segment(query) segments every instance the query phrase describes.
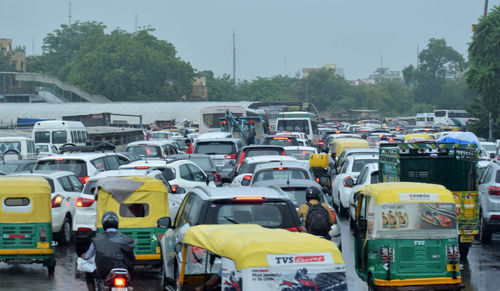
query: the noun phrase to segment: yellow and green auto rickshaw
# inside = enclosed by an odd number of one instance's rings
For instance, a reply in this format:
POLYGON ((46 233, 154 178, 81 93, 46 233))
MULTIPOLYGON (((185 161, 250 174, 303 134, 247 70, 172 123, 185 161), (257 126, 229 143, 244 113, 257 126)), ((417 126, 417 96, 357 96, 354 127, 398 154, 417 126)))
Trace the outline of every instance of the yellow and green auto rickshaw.
POLYGON ((135 249, 136 259, 135 264, 144 265, 153 265, 161 263, 161 257, 159 243, 159 237, 165 233, 163 229, 157 227, 156 223, 159 218, 169 216, 168 199, 167 189, 161 180, 151 177, 109 177, 101 179, 98 183, 96 228, 98 233, 104 231, 101 223, 102 215, 107 211, 113 211, 119 216, 119 226, 118 231, 123 233, 135 240, 135 249))
POLYGON ((456 207, 453 194, 443 186, 434 184, 399 182, 364 185, 355 195, 356 207, 354 236, 355 268, 358 276, 368 284, 370 290, 387 289, 421 290, 436 289, 458 290, 462 289, 459 261, 458 232, 457 228, 456 207))
POLYGON ((184 237, 182 249, 182 263, 179 271, 178 290, 191 290, 196 287, 204 285, 211 276, 219 273, 221 277, 220 288, 211 290, 347 290, 347 286, 344 263, 341 253, 335 244, 327 240, 305 233, 295 233, 280 229, 270 229, 255 225, 201 225, 190 227, 184 237), (186 271, 195 263, 203 267, 201 272, 195 273, 186 271), (198 254, 198 258, 193 259, 194 254, 198 254))
POLYGON ((54 273, 56 263, 52 231, 51 200, 51 188, 47 181, 40 177, 29 176, 24 177, 20 176, 14 177, 5 176, 0 178, 0 201, 1 205, 0 210, 0 261, 8 263, 40 263, 47 267, 50 275, 54 273))

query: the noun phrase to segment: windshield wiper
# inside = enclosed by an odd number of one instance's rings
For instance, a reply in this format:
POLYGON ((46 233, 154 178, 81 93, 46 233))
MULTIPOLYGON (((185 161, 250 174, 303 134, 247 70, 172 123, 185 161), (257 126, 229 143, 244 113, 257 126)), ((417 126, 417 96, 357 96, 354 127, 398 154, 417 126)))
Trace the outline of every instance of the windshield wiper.
POLYGON ((223 218, 234 224, 239 224, 239 222, 237 222, 237 221, 226 216, 223 217, 223 218))

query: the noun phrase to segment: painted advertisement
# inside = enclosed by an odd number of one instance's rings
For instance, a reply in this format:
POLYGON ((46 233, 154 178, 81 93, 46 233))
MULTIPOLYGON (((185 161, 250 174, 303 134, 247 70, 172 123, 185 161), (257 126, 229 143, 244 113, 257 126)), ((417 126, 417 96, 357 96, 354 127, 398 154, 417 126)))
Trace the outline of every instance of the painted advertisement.
POLYGON ((237 271, 233 262, 228 259, 223 259, 222 280, 222 290, 232 291, 241 290, 284 290, 288 291, 297 290, 330 290, 334 291, 347 290, 347 285, 345 271, 345 266, 342 264, 334 264, 330 253, 314 253, 310 254, 291 254, 267 255, 269 267, 249 268, 237 271))

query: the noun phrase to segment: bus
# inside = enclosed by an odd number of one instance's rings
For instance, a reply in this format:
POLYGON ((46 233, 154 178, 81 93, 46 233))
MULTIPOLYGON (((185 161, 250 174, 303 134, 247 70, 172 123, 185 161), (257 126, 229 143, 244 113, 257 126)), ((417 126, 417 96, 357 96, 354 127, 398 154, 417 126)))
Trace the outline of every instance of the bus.
POLYGON ((217 106, 210 106, 204 107, 200 109, 199 134, 208 132, 219 131, 221 130, 220 125, 220 118, 224 118, 227 111, 231 112, 234 117, 242 117, 259 116, 264 117, 265 113, 263 110, 255 110, 247 108, 243 106, 238 106, 221 105, 217 106))
POLYGON ((278 113, 276 124, 276 132, 302 132, 306 134, 308 140, 316 144, 319 139, 318 134, 318 127, 317 125, 319 121, 318 117, 315 113, 300 111, 295 111, 291 112, 282 112, 278 113))
POLYGON ((433 126, 434 122, 434 113, 417 113, 416 118, 416 125, 419 126, 433 126))
POLYGON ((48 120, 46 121, 40 121, 35 123, 32 132, 32 136, 36 143, 47 143, 52 144, 58 148, 65 144, 73 144, 77 146, 85 146, 88 139, 88 133, 86 128, 82 122, 75 121, 55 120, 48 120))
POLYGON ((434 121, 433 126, 448 125, 456 126, 465 127, 469 120, 473 120, 476 118, 472 118, 465 110, 448 110, 442 109, 444 110, 434 110, 434 121))

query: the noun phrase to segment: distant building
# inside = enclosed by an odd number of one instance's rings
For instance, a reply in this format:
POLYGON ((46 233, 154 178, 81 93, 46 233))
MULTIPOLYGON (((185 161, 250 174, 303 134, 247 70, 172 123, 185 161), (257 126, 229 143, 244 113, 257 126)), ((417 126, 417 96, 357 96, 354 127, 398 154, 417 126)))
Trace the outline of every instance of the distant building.
POLYGON ((191 99, 194 101, 204 101, 208 100, 208 94, 206 77, 204 76, 197 76, 199 77, 195 77, 193 82, 192 97, 191 99))
POLYGON ((321 69, 325 69, 335 75, 342 76, 344 76, 344 69, 342 68, 338 68, 337 69, 336 64, 327 64, 322 67, 318 68, 302 68, 302 78, 307 78, 311 72, 317 71, 321 69))
POLYGON ((21 51, 14 51, 12 48, 12 40, 10 39, 0 39, 0 53, 1 53, 5 56, 9 56, 10 58, 10 62, 14 64, 14 71, 19 72, 26 72, 26 56, 25 52, 21 51))
POLYGON ((352 85, 370 85, 377 84, 384 81, 388 80, 393 81, 402 81, 402 79, 401 75, 399 71, 389 71, 389 68, 385 68, 381 67, 382 68, 377 68, 373 74, 368 77, 370 78, 364 79, 351 80, 348 82, 352 85))

